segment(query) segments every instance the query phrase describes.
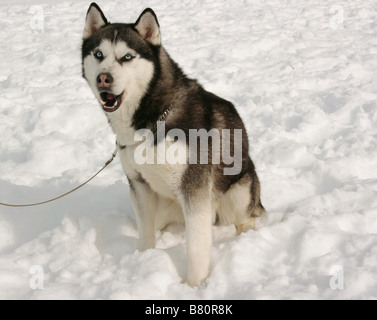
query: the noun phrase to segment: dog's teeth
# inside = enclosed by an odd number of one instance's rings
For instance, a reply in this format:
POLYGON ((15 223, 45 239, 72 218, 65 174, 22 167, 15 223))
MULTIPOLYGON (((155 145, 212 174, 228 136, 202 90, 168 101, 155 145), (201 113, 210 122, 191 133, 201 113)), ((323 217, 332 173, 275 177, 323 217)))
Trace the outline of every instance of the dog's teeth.
POLYGON ((119 103, 119 101, 118 99, 114 105, 114 107, 117 107, 119 103))

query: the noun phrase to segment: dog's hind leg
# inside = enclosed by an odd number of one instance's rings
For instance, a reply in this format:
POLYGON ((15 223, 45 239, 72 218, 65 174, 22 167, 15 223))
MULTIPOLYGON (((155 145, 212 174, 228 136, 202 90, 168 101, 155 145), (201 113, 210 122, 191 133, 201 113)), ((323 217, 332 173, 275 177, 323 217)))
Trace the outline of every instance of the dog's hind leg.
POLYGON ((241 196, 245 199, 248 199, 247 204, 244 210, 244 214, 241 214, 242 220, 238 220, 236 224, 237 235, 239 235, 250 230, 256 230, 257 218, 263 216, 266 212, 261 202, 260 197, 260 185, 259 180, 254 170, 252 170, 247 177, 250 181, 244 185, 243 192, 244 193, 242 196, 242 192, 235 197, 241 196))
POLYGON ((245 233, 250 230, 256 230, 256 219, 254 218, 250 218, 250 219, 240 224, 234 226, 236 226, 237 235, 242 235, 240 234, 245 233))
POLYGON ((156 244, 155 225, 155 209, 157 205, 158 199, 157 195, 149 186, 145 181, 136 180, 136 179, 134 180, 130 180, 130 196, 132 204, 136 213, 137 224, 139 237, 138 242, 138 249, 142 251, 153 248, 155 248, 156 244))
POLYGON ((235 224, 237 235, 250 230, 255 230, 257 225, 257 218, 261 216, 266 212, 260 202, 259 182, 255 179, 254 183, 248 172, 242 180, 231 186, 231 188, 224 194, 219 203, 218 209, 219 219, 219 224, 227 225, 230 224, 235 224))
POLYGON ((235 225, 236 227, 237 235, 239 235, 246 232, 250 230, 256 230, 257 228, 257 218, 262 216, 265 212, 263 206, 259 206, 261 207, 253 208, 252 213, 248 213, 251 217, 241 223, 235 225))

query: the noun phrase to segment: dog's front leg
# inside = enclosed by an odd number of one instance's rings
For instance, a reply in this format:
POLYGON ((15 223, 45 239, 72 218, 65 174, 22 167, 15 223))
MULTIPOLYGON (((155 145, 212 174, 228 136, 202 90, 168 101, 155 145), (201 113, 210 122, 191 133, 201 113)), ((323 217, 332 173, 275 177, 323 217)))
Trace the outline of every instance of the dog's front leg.
POLYGON ((153 248, 155 248, 156 244, 155 227, 155 211, 157 206, 158 196, 154 193, 146 182, 141 182, 136 180, 134 181, 130 181, 130 191, 131 201, 134 209, 136 213, 137 224, 139 236, 138 245, 138 249, 142 251, 153 248))
POLYGON ((185 218, 186 232, 187 262, 187 283, 191 286, 200 286, 207 277, 208 277, 210 265, 210 252, 212 241, 211 223, 212 219, 212 207, 209 192, 197 192, 196 195, 192 195, 188 197, 184 197, 181 201, 185 218))

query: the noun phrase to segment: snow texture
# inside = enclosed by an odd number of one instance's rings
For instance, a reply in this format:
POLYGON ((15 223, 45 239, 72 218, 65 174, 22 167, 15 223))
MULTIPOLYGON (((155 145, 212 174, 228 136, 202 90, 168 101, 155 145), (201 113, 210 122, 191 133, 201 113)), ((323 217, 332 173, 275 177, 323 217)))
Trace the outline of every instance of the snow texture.
MULTIPOLYGON (((99 4, 110 21, 134 22, 145 7, 153 7, 159 18, 164 46, 190 77, 196 78, 209 90, 233 102, 245 121, 250 136, 251 154, 261 180, 263 202, 269 212, 269 221, 264 227, 236 237, 234 227, 213 227, 212 273, 203 286, 193 289, 184 283, 186 268, 184 226, 173 226, 157 236, 157 249, 136 252, 137 231, 126 179, 118 159, 87 187, 64 199, 42 207, 26 209, 0 208, 0 299, 377 299, 377 6, 376 1, 261 0, 255 1, 195 0, 103 1, 99 4), (44 274, 44 290, 32 290, 30 284, 34 265, 43 267, 44 274)), ((80 45, 88 1, 0 1, 0 202, 33 202, 55 196, 78 185, 101 167, 113 151, 114 137, 102 111, 81 75, 80 45), (39 27, 38 18, 42 8, 43 31, 39 27)))

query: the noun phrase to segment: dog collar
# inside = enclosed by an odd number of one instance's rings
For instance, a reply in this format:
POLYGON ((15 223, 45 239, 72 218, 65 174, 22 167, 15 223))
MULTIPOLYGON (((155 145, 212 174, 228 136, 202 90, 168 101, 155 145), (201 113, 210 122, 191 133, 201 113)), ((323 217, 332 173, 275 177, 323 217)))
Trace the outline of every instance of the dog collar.
POLYGON ((171 104, 162 114, 157 121, 152 129, 152 132, 155 133, 156 133, 158 122, 165 121, 165 120, 169 114, 171 110, 173 105, 171 104))
MULTIPOLYGON (((173 106, 173 104, 171 104, 162 114, 156 122, 152 129, 153 134, 155 134, 157 130, 157 128, 158 122, 165 121, 171 110, 173 106)), ((127 148, 127 145, 121 145, 117 140, 116 143, 117 147, 118 145, 119 150, 123 150, 127 148)))

